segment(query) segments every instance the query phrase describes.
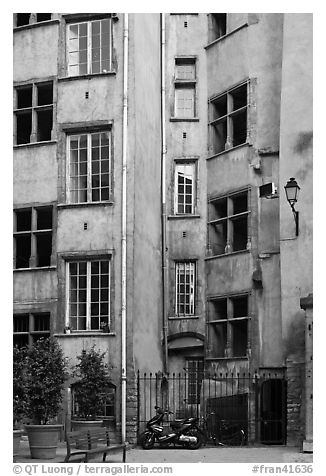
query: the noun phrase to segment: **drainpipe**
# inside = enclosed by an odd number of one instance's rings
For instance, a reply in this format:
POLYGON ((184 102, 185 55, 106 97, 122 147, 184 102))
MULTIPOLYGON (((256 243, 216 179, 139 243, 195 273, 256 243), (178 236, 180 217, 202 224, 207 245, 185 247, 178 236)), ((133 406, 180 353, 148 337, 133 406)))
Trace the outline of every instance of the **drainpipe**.
POLYGON ((122 402, 121 411, 121 420, 122 442, 126 442, 126 386, 127 382, 126 367, 126 340, 127 336, 126 331, 126 269, 127 271, 126 262, 127 253, 126 240, 127 214, 126 186, 127 166, 127 137, 128 119, 127 115, 128 111, 128 14, 124 13, 124 30, 123 34, 124 42, 124 56, 123 79, 123 126, 122 149, 122 226, 121 249, 121 322, 121 398, 122 402))
POLYGON ((163 297, 163 324, 164 368, 164 372, 168 373, 169 369, 168 360, 168 352, 167 341, 168 323, 167 315, 168 309, 168 300, 167 249, 167 239, 166 224, 167 220, 166 205, 166 156, 167 152, 166 141, 166 136, 165 101, 165 96, 166 92, 165 87, 165 13, 160 13, 161 25, 161 193, 162 227, 162 275, 163 287, 162 291, 163 297))

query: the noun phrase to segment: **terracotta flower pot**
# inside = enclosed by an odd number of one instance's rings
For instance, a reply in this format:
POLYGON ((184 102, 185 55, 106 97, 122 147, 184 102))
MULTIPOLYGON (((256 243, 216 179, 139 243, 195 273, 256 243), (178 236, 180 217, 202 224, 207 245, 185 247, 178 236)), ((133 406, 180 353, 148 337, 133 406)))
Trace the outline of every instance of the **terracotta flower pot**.
POLYGON ((22 430, 13 430, 13 454, 14 456, 19 454, 19 452, 21 436, 23 432, 22 430))
POLYGON ((58 446, 59 433, 63 425, 26 425, 25 428, 28 435, 31 457, 37 459, 51 459, 55 458, 56 454, 57 444, 58 446))
MULTIPOLYGON (((102 428, 103 424, 103 420, 71 420, 72 430, 73 431, 86 431, 90 429, 102 428)), ((78 442, 76 442, 76 448, 81 449, 85 448, 88 446, 83 442, 84 443, 78 442)), ((97 447, 95 443, 93 447, 97 447)))

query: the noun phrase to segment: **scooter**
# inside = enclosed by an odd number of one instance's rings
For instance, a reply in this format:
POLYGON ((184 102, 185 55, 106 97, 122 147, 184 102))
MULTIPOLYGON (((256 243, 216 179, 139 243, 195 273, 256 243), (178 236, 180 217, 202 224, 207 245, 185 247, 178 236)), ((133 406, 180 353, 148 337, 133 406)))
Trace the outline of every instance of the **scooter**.
POLYGON ((163 436, 163 423, 164 415, 173 414, 171 411, 164 411, 159 407, 155 406, 157 414, 147 422, 145 431, 140 436, 140 443, 143 449, 152 449, 156 441, 160 447, 174 446, 179 445, 189 449, 198 449, 202 446, 203 440, 203 436, 201 431, 198 426, 198 418, 192 417, 180 420, 176 420, 170 423, 173 432, 163 436))

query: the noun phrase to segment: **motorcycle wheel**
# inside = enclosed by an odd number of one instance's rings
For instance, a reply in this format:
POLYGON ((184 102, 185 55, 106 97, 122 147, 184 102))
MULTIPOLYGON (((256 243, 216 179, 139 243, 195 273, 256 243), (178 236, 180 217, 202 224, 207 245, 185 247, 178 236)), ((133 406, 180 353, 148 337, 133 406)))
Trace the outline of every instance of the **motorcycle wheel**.
POLYGON ((202 446, 203 442, 203 437, 201 433, 198 431, 197 430, 189 432, 189 435, 194 436, 197 438, 197 442, 191 442, 187 443, 187 448, 193 450, 198 449, 202 446))
POLYGON ((147 433, 143 433, 140 438, 140 443, 143 449, 152 449, 154 446, 155 442, 155 438, 154 434, 145 432, 147 433))

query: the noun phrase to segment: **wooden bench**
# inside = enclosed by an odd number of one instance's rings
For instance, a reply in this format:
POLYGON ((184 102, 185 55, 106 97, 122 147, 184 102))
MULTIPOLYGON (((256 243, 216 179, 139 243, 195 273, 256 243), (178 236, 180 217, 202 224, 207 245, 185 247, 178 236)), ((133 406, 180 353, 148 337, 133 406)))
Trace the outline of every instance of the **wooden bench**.
POLYGON ((74 431, 65 433, 67 449, 67 454, 64 461, 66 464, 72 456, 79 456, 84 455, 83 462, 88 462, 90 456, 103 453, 103 462, 105 462, 107 453, 122 451, 123 456, 121 457, 124 463, 126 459, 126 444, 110 445, 109 432, 107 428, 100 428, 98 429, 91 429, 84 431, 74 431))

